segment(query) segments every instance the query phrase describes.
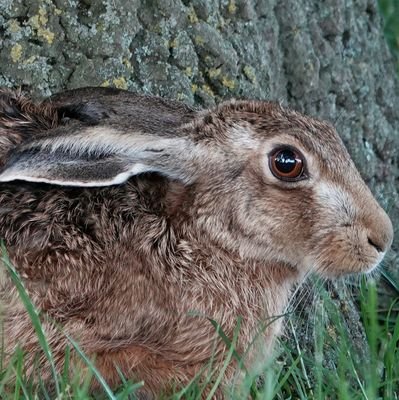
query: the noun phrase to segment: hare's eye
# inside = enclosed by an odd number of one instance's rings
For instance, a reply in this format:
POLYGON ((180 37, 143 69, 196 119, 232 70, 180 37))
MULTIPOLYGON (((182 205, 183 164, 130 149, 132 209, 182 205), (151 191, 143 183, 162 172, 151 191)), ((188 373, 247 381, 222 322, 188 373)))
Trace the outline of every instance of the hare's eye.
POLYGON ((275 150, 269 155, 269 166, 271 171, 276 178, 286 181, 297 181, 303 179, 304 175, 304 161, 303 157, 300 153, 293 149, 289 147, 282 147, 275 150))

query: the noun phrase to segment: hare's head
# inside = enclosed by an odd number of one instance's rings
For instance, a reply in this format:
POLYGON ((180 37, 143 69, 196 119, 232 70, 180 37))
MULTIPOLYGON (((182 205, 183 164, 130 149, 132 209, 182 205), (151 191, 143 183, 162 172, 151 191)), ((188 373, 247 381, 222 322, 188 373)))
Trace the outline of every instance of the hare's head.
MULTIPOLYGON (((274 103, 241 101, 223 104, 212 114, 207 114, 195 128, 204 136, 214 136, 224 142, 220 146, 232 152, 233 169, 226 171, 223 181, 228 182, 229 173, 232 178, 228 184, 233 189, 226 197, 230 225, 227 229, 235 233, 231 236, 241 245, 241 253, 284 262, 304 272, 312 270, 328 276, 372 271, 380 262, 392 243, 393 231, 390 219, 379 205, 362 179, 335 129, 329 124, 281 107, 274 103), (234 165, 239 172, 234 173, 234 165)), ((226 161, 221 168, 230 164, 226 161)))
MULTIPOLYGON (((338 135, 330 125, 283 108, 275 103, 245 101, 225 103, 213 110, 193 113, 180 124, 169 116, 166 105, 152 119, 146 115, 145 122, 136 122, 144 116, 129 111, 129 102, 121 103, 123 124, 109 114, 103 102, 99 111, 94 100, 80 107, 74 106, 74 118, 54 128, 49 126, 33 135, 15 140, 15 146, 3 157, 0 181, 22 180, 72 186, 104 186, 122 183, 132 176, 148 172, 156 172, 182 184, 191 194, 191 202, 184 213, 190 216, 192 224, 230 251, 237 251, 244 257, 253 258, 266 262, 283 262, 303 272, 313 269, 323 274, 331 276, 372 270, 381 260, 391 244, 393 232, 391 222, 363 181, 338 135), (88 113, 94 113, 89 126, 85 121, 88 113), (86 114, 79 120, 79 112, 86 114), (130 118, 131 128, 125 121, 130 118)), ((3 126, 2 134, 11 135, 17 128, 11 123, 3 126)), ((144 104, 140 109, 140 113, 150 112, 144 104)))

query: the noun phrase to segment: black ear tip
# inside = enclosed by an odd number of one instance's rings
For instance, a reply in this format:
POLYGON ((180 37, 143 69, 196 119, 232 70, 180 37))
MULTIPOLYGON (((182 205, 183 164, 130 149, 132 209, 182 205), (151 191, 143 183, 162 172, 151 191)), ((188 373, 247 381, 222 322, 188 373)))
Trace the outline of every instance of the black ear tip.
POLYGON ((101 120, 109 118, 109 113, 102 105, 92 102, 87 102, 85 103, 77 103, 64 105, 57 108, 58 115, 60 119, 74 119, 86 123, 90 125, 97 125, 101 120))

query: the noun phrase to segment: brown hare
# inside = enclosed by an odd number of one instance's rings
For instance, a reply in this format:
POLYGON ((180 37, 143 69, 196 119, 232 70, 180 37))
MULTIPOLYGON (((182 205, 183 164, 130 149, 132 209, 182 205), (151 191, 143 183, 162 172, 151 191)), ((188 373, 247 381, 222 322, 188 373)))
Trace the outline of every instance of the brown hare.
MULTIPOLYGON (((43 317, 43 324, 58 367, 62 369, 67 334, 74 338, 88 356, 93 356, 97 367, 109 384, 115 388, 120 382, 116 365, 126 377, 146 382, 141 395, 153 398, 177 384, 187 384, 215 354, 215 362, 222 358, 225 347, 206 317, 217 321, 227 335, 232 335, 238 316, 243 317, 237 351, 246 351, 261 321, 284 312, 293 286, 311 271, 330 277, 370 271, 379 264, 392 242, 392 224, 363 181, 335 130, 331 125, 265 101, 230 101, 208 110, 194 110, 177 102, 107 88, 85 88, 58 94, 41 103, 35 103, 17 92, 0 90, 0 234, 33 302, 43 317)), ((3 314, 5 352, 10 355, 18 344, 25 351, 27 367, 40 348, 29 318, 8 276, 3 272, 0 290, 3 314)), ((262 338, 262 357, 266 357, 280 324, 280 320, 265 329, 262 338)), ((259 347, 248 356, 251 363, 259 356, 259 347)))

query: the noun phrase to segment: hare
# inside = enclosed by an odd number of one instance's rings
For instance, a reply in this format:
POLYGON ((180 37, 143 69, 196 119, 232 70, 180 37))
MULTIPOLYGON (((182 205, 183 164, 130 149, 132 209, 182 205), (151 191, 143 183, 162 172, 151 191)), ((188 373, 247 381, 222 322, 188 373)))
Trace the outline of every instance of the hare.
MULTIPOLYGON (((67 334, 74 338, 87 355, 95 358, 96 366, 109 384, 115 388, 120 382, 117 366, 125 377, 146 382, 142 394, 153 399, 175 386, 187 384, 213 356, 215 363, 220 362, 226 349, 209 320, 217 321, 228 336, 233 334, 239 315, 242 319, 237 351, 243 353, 248 347, 260 322, 283 313, 294 285, 311 272, 330 277, 371 271, 378 265, 391 245, 393 234, 392 224, 363 181, 337 133, 331 125, 267 101, 227 101, 210 110, 195 110, 181 103, 110 88, 85 88, 57 94, 41 103, 35 103, 18 92, 1 90, 0 98, 0 234, 34 304, 42 315, 43 325, 58 368, 62 370, 67 334)), ((7 275, 2 274, 0 291, 3 313, 5 352, 10 355, 18 344, 25 352, 27 368, 40 348, 28 315, 7 275)), ((259 345, 247 358, 251 364, 261 354, 266 358, 282 323, 279 319, 264 330, 259 345)), ((233 366, 226 376, 233 377, 233 366)))

